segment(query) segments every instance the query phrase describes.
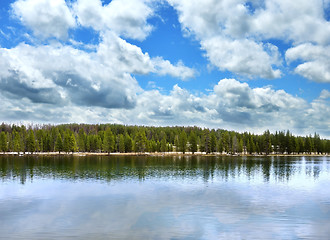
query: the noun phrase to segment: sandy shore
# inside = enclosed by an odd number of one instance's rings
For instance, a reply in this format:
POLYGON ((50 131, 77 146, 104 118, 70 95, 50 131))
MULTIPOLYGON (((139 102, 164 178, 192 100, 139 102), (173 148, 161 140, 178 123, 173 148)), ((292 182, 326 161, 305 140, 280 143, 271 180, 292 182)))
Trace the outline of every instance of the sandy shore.
POLYGON ((117 153, 119 152, 111 153, 102 153, 96 152, 98 153, 90 152, 76 152, 72 153, 60 152, 62 153, 56 152, 36 152, 32 153, 26 152, 25 153, 21 152, 20 153, 16 152, 0 152, 0 155, 7 155, 30 156, 34 155, 41 156, 53 156, 62 155, 85 156, 109 156, 107 155, 114 156, 230 156, 234 157, 241 156, 253 156, 257 157, 268 156, 290 156, 294 157, 301 156, 330 156, 330 155, 326 154, 314 154, 316 153, 308 154, 271 154, 267 155, 263 154, 230 154, 222 153, 224 154, 218 153, 207 154, 204 152, 195 152, 193 155, 191 152, 187 152, 183 154, 182 152, 156 152, 148 153, 150 152, 141 153, 137 153, 133 152, 129 153, 117 153))

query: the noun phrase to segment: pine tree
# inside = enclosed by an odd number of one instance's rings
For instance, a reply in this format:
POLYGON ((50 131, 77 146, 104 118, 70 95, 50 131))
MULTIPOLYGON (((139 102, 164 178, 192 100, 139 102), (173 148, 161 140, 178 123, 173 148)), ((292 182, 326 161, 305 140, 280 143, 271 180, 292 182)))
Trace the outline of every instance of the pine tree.
POLYGON ((128 133, 126 133, 125 136, 125 150, 126 154, 128 152, 132 152, 133 149, 132 148, 133 145, 132 140, 128 133))
POLYGON ((72 153, 77 151, 77 146, 75 137, 73 132, 71 132, 69 136, 69 151, 73 152, 72 153))
POLYGON ((210 135, 210 138, 209 151, 212 153, 216 151, 216 136, 214 131, 212 131, 210 135))
POLYGON ((252 154, 250 142, 250 141, 248 138, 246 145, 246 152, 250 154, 252 154))
POLYGON ((118 151, 122 153, 125 152, 125 140, 123 135, 121 133, 118 137, 118 151))
POLYGON ((16 152, 20 152, 21 148, 20 143, 20 136, 18 132, 16 131, 14 131, 13 134, 13 151, 16 152))
POLYGON ((103 144, 103 151, 107 152, 109 153, 114 151, 114 146, 115 142, 114 141, 114 137, 110 128, 107 128, 105 131, 104 135, 103 144))
POLYGON ((176 153, 177 152, 179 152, 179 137, 177 134, 174 139, 174 144, 176 153))
POLYGON ((147 149, 147 140, 144 130, 141 129, 137 134, 135 138, 135 151, 138 152, 145 152, 147 149))
POLYGON ((243 153, 243 141, 241 138, 238 143, 238 151, 239 153, 243 153))
POLYGON ((32 153, 35 152, 36 148, 36 145, 34 133, 32 129, 31 128, 28 132, 27 145, 27 151, 32 153))
POLYGON ((7 141, 7 134, 3 131, 2 133, 1 131, 0 138, 0 149, 2 152, 6 152, 8 150, 7 141))
POLYGON ((189 138, 190 148, 189 150, 192 152, 193 155, 196 151, 197 153, 197 137, 195 131, 193 131, 195 130, 191 131, 189 138))
POLYGON ((78 147, 79 151, 85 152, 86 150, 86 137, 87 137, 85 132, 83 128, 82 127, 79 131, 78 136, 78 147))
POLYGON ((160 144, 160 151, 162 152, 166 152, 167 150, 167 145, 166 141, 165 136, 164 136, 161 141, 160 144))
POLYGON ((62 150, 63 152, 63 143, 62 138, 60 132, 57 136, 55 144, 55 151, 58 151, 60 153, 62 150))
POLYGON ((222 154, 223 150, 223 142, 221 138, 220 138, 217 145, 217 151, 222 154))
POLYGON ((222 136, 223 144, 224 151, 227 153, 229 153, 230 150, 229 145, 230 147, 229 142, 230 140, 229 139, 230 137, 228 132, 226 131, 225 131, 222 136))
POLYGON ((179 151, 183 153, 184 154, 186 150, 187 140, 187 136, 184 130, 182 130, 181 134, 180 132, 179 141, 179 151))

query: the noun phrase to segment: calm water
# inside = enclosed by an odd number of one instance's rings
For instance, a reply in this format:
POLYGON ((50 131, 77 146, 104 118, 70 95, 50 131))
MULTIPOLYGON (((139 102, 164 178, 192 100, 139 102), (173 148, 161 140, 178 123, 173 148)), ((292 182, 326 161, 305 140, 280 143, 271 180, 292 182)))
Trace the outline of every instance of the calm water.
POLYGON ((120 157, 8 157, 0 156, 0 239, 225 239, 330 239, 330 157, 272 157, 266 158, 238 157, 120 157))

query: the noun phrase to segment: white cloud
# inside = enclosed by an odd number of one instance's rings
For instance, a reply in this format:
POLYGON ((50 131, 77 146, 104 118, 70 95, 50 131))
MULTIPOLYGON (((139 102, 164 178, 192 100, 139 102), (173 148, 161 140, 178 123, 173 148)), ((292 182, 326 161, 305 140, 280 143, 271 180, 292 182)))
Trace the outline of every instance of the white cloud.
POLYGON ((115 107, 130 108, 134 106, 135 102, 135 93, 141 90, 136 80, 127 73, 117 70, 115 66, 109 67, 105 67, 96 53, 89 53, 67 46, 57 45, 53 45, 33 47, 25 44, 21 44, 12 49, 0 49, 1 55, 6 62, 6 74, 0 76, 0 83, 2 87, 3 93, 13 98, 27 98, 36 103, 51 103, 57 105, 63 105, 72 104, 90 106, 99 106, 107 108, 115 107))
POLYGON ((206 55, 212 64, 216 66, 223 71, 228 70, 237 74, 252 78, 259 77, 271 79, 281 77, 281 71, 273 67, 281 63, 277 47, 270 44, 264 44, 257 39, 249 36, 251 25, 249 12, 243 1, 236 0, 232 1, 227 0, 221 1, 209 0, 205 1, 173 0, 169 0, 170 4, 179 12, 179 20, 182 26, 183 31, 189 34, 193 34, 200 42, 202 49, 206 51, 206 55))
MULTIPOLYGON (((179 19, 184 33, 189 36, 193 36, 199 40, 201 45, 211 63, 222 71, 228 70, 234 73, 252 78, 258 77, 271 79, 281 77, 280 68, 282 60, 277 47, 269 43, 276 39, 287 43, 302 44, 311 42, 327 49, 330 43, 330 22, 325 19, 324 11, 329 4, 321 0, 312 1, 306 0, 296 0, 292 1, 282 0, 251 1, 241 0, 225 0, 221 1, 211 0, 200 1, 182 0, 167 0, 178 11, 179 19)), ((320 82, 328 81, 328 73, 329 64, 318 57, 314 60, 298 67, 296 72, 310 79, 320 82)))
MULTIPOLYGON (((94 123, 109 122, 127 124, 134 124, 163 126, 174 125, 195 125, 216 128, 230 129, 238 131, 251 131, 255 133, 261 133, 268 128, 272 131, 289 129, 295 134, 304 135, 317 132, 323 137, 330 137, 329 127, 330 123, 330 102, 325 98, 327 91, 322 92, 321 97, 309 103, 302 99, 291 95, 282 90, 275 90, 270 87, 252 88, 246 83, 242 83, 234 79, 221 79, 208 94, 193 94, 187 90, 175 85, 168 95, 163 94, 157 90, 145 91, 139 91, 134 98, 134 107, 125 109, 123 105, 120 109, 112 108, 107 109, 102 106, 89 107, 83 104, 63 104, 39 102, 31 104, 31 99, 25 99, 10 98, 3 91, 0 95, 2 102, 2 108, 0 112, 0 117, 5 121, 15 121, 26 120, 57 123, 70 122, 94 123)), ((83 98, 91 98, 92 94, 74 88, 70 91, 63 88, 69 95, 68 99, 73 98, 78 99, 79 94, 85 94, 83 98)), ((96 94, 99 100, 108 99, 101 94, 96 94)), ((117 85, 111 83, 114 92, 118 90, 117 85)), ((134 84, 133 80, 123 79, 128 84, 134 84)), ((111 93, 108 97, 114 101, 116 97, 111 93)), ((108 85, 100 85, 108 91, 108 85)), ((118 96, 126 96, 121 92, 118 96)), ((115 84, 125 84, 119 82, 115 84)))
POLYGON ((68 29, 75 27, 75 20, 70 11, 64 0, 18 0, 12 4, 13 11, 16 16, 23 24, 32 29, 35 35, 40 36, 44 38, 54 37, 60 39, 65 39, 67 36, 68 29))
POLYGON ((322 101, 316 99, 310 104, 301 98, 290 95, 283 90, 275 90, 270 87, 256 88, 252 88, 246 83, 242 83, 234 79, 222 79, 208 95, 200 94, 193 94, 186 90, 175 85, 169 95, 161 94, 158 90, 145 91, 138 95, 136 107, 132 110, 128 110, 124 113, 117 110, 112 111, 112 116, 116 115, 120 119, 124 119, 123 122, 133 124, 162 125, 195 125, 209 127, 229 129, 240 131, 249 131, 260 133, 269 128, 272 131, 289 129, 295 133, 303 135, 312 133, 316 131, 325 137, 330 137, 329 126, 329 106, 328 102, 322 101))
POLYGON ((309 44, 302 44, 295 47, 288 49, 285 56, 288 62, 290 63, 294 61, 299 60, 304 62, 300 64, 295 68, 295 72, 313 81, 320 82, 330 83, 330 46, 321 46, 309 44))
POLYGON ((37 46, 32 46, 25 44, 21 44, 14 48, 10 49, 0 48, 0 83, 2 91, 7 97, 16 98, 27 98, 36 103, 49 103, 57 105, 68 105, 97 106, 107 108, 131 108, 135 106, 136 102, 136 94, 142 91, 138 83, 131 74, 145 74, 154 73, 162 75, 167 74, 184 79, 193 76, 194 71, 180 63, 175 66, 168 61, 159 58, 151 58, 138 47, 129 43, 110 32, 103 34, 101 41, 94 52, 87 52, 60 44, 56 44, 37 46))
POLYGON ((266 0, 262 8, 257 8, 251 20, 251 33, 262 35, 262 37, 267 39, 276 38, 286 40, 291 40, 296 43, 311 42, 322 44, 330 44, 330 23, 324 19, 324 6, 322 0, 311 1, 307 0, 288 1, 284 0, 266 0))
POLYGON ((176 65, 172 65, 169 60, 165 60, 161 57, 157 57, 152 60, 155 70, 159 75, 168 75, 185 80, 191 78, 192 78, 196 75, 196 71, 193 69, 185 66, 182 61, 179 61, 176 65))
POLYGON ((256 77, 260 77, 269 79, 278 78, 282 75, 279 69, 275 70, 271 66, 278 63, 278 59, 277 48, 273 50, 275 56, 272 56, 266 52, 263 45, 247 39, 239 40, 232 40, 220 37, 215 37, 204 40, 201 42, 202 48, 206 50, 206 55, 213 64, 223 71, 228 70, 232 72, 241 74, 251 78, 256 77))
POLYGON ((99 0, 79 0, 75 3, 74 8, 79 22, 82 26, 91 27, 99 31, 103 31, 110 30, 114 32, 118 35, 134 39, 143 40, 149 35, 153 28, 147 21, 153 14, 153 10, 150 5, 152 1, 146 0, 112 0, 109 4, 102 6, 102 2, 99 0))
POLYGON ((322 99, 326 99, 330 98, 330 91, 323 89, 321 92, 320 97, 318 98, 322 99))

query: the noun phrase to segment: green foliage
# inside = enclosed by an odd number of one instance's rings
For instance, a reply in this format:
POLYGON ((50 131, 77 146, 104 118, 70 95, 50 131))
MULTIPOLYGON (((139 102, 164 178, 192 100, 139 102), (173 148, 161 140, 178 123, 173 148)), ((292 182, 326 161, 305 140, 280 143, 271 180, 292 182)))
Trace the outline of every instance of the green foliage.
POLYGON ((209 151, 212 153, 216 151, 216 145, 217 141, 216 136, 214 131, 212 131, 210 135, 210 138, 209 151))
POLYGON ((295 136, 289 131, 280 131, 273 134, 267 131, 260 135, 255 135, 247 132, 243 133, 239 133, 220 129, 216 130, 204 128, 192 127, 158 127, 136 126, 127 126, 115 124, 101 124, 92 125, 82 124, 46 125, 28 126, 28 129, 24 126, 11 125, 3 124, 0 133, 0 151, 25 152, 42 151, 40 152, 58 151, 73 152, 77 151, 106 152, 143 152, 147 151, 156 152, 178 151, 185 152, 188 150, 194 153, 199 150, 208 153, 213 152, 261 154, 279 153, 294 154, 308 153, 306 154, 321 154, 330 153, 330 140, 322 139, 319 134, 304 136, 295 136), (190 138, 187 142, 187 134, 190 138))
POLYGON ((13 132, 13 142, 12 151, 16 152, 20 152, 21 150, 20 140, 20 136, 18 132, 15 129, 13 132))
POLYGON ((109 153, 114 151, 114 137, 110 128, 107 128, 104 134, 103 145, 102 144, 103 148, 103 152, 104 151, 109 153))
POLYGON ((78 135, 78 139, 77 143, 79 151, 83 152, 87 151, 86 145, 87 137, 85 132, 83 128, 82 127, 79 131, 78 135))
POLYGON ((167 145, 166 141, 165 136, 163 136, 161 141, 160 144, 160 151, 162 152, 166 152, 167 150, 167 145))
POLYGON ((61 134, 58 134, 56 139, 55 146, 55 151, 58 151, 60 154, 61 150, 62 152, 64 148, 63 147, 63 143, 62 139, 61 134))
POLYGON ((195 131, 191 131, 189 138, 189 143, 190 145, 189 150, 194 154, 196 151, 197 153, 197 137, 195 131))
POLYGON ((182 130, 181 134, 180 132, 179 141, 179 152, 185 153, 186 151, 187 140, 187 136, 184 130, 182 130))
POLYGON ((122 153, 125 152, 125 139, 123 135, 124 134, 119 134, 118 139, 118 151, 122 153))
POLYGON ((137 134, 135 138, 135 144, 134 148, 135 152, 145 152, 147 148, 147 139, 144 131, 142 130, 140 130, 137 134))
POLYGON ((5 132, 1 132, 0 137, 0 149, 2 152, 6 152, 8 150, 7 139, 7 134, 5 132))
POLYGON ((132 138, 130 137, 128 133, 125 134, 125 140, 124 138, 125 144, 125 152, 127 153, 132 152, 133 148, 132 138))
POLYGON ((27 150, 27 151, 32 153, 36 151, 36 143, 34 133, 32 129, 31 128, 28 132, 28 137, 26 142, 27 150))

